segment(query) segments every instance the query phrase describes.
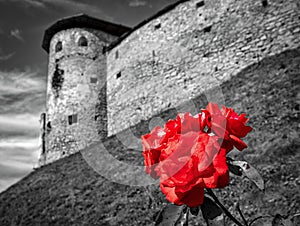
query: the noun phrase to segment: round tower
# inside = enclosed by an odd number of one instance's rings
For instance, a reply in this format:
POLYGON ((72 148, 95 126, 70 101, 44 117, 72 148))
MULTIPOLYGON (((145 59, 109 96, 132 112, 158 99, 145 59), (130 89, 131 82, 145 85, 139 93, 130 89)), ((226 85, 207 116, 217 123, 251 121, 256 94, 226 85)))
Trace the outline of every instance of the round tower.
POLYGON ((48 52, 49 56, 47 90, 47 97, 45 127, 45 148, 42 152, 40 163, 42 165, 53 161, 78 151, 84 148, 90 144, 101 139, 107 135, 106 87, 106 57, 103 53, 103 48, 107 46, 121 35, 129 30, 129 28, 93 18, 86 15, 79 15, 60 20, 47 29, 45 33, 42 47, 48 52))

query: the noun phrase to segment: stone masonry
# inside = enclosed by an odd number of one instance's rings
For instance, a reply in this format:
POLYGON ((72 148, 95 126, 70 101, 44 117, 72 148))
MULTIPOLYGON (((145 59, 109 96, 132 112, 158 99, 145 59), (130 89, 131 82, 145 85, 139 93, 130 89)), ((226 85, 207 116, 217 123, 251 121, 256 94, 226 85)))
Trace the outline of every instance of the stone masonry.
MULTIPOLYGON (((267 1, 227 0, 180 0, 132 29, 104 22, 100 27, 87 25, 86 20, 83 24, 75 21, 66 27, 59 25, 47 38, 45 34, 43 46, 49 54, 46 124, 46 151, 40 164, 46 164, 80 150, 92 143, 125 130, 143 120, 148 120, 155 115, 169 108, 174 108, 210 89, 219 85, 233 77, 246 67, 265 58, 300 46, 300 3, 296 0, 271 0, 267 1)), ((62 21, 72 20, 67 18, 62 21)))
POLYGON ((294 49, 300 46, 300 2, 293 0, 282 1, 278 0, 270 0, 267 6, 263 6, 261 1, 233 0, 212 0, 208 1, 190 0, 180 4, 170 11, 153 19, 134 31, 112 48, 107 54, 107 86, 108 134, 113 135, 133 125, 142 120, 146 120, 168 108, 174 108, 188 100, 213 87, 221 84, 235 75, 244 68, 269 56, 277 54, 288 49, 294 49), (115 59, 116 51, 120 57, 115 59), (121 72, 121 77, 115 76, 121 72))
POLYGON ((49 46, 49 61, 48 72, 47 95, 46 138, 46 152, 40 157, 40 165, 54 161, 84 148, 89 144, 99 140, 107 135, 106 98, 106 57, 102 52, 103 47, 108 44, 117 39, 117 36, 111 35, 102 31, 89 28, 75 28, 58 31, 51 39, 49 46))

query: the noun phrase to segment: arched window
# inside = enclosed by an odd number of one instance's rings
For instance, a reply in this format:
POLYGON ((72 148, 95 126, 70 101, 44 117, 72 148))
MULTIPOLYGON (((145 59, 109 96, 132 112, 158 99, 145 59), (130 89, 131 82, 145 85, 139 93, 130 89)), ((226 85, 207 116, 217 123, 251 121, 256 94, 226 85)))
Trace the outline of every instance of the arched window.
POLYGON ((88 42, 86 38, 83 36, 82 35, 78 41, 78 46, 88 46, 88 42))
POLYGON ((62 50, 62 42, 60 41, 58 41, 55 47, 55 52, 58 52, 62 50))

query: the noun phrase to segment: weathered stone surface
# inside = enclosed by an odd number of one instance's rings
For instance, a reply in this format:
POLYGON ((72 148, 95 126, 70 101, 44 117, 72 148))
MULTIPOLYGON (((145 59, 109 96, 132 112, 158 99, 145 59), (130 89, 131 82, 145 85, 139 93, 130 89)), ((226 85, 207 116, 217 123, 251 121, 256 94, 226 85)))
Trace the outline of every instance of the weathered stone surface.
POLYGON ((176 111, 200 111, 190 104, 183 104, 203 93, 207 96, 207 100, 222 103, 223 97, 221 85, 238 74, 245 68, 266 58, 300 46, 299 22, 299 3, 295 0, 273 0, 265 7, 258 1, 236 0, 216 0, 204 1, 204 5, 196 7, 199 0, 184 1, 171 10, 149 21, 123 38, 116 44, 111 45, 108 52, 103 53, 103 47, 107 46, 118 38, 99 31, 90 29, 78 28, 69 29, 58 32, 51 40, 49 56, 47 103, 47 115, 46 124, 51 122, 51 129, 47 131, 46 136, 47 150, 45 159, 47 163, 82 149, 87 145, 104 137, 114 135, 145 120, 150 120, 153 116, 169 109, 176 111), (78 46, 77 42, 81 36, 86 36, 89 46, 78 46), (56 53, 55 48, 58 41, 62 41, 62 50, 56 53), (76 123, 69 125, 69 118, 72 114, 77 119, 76 123), (218 91, 210 94, 205 92, 213 88, 218 91), (53 78, 55 71, 57 77, 53 78))
POLYGON ((78 28, 74 28, 58 32, 52 39, 50 44, 49 59, 47 94, 47 115, 46 124, 50 123, 51 127, 46 134, 46 146, 47 152, 40 158, 45 160, 41 164, 48 163, 73 153, 82 149, 93 142, 98 141, 107 135, 106 98, 106 58, 102 52, 103 47, 117 38, 100 31, 90 29, 78 28), (86 37, 87 45, 80 46, 78 40, 83 37, 86 37), (62 42, 62 46, 61 51, 56 52, 56 46, 58 42, 62 42), (73 115, 74 122, 70 125, 69 118, 73 115), (55 79, 54 76, 60 76, 55 79))
POLYGON ((112 135, 134 125, 142 120, 148 119, 164 110, 170 106, 175 107, 204 91, 218 85, 236 75, 244 68, 266 57, 279 53, 288 49, 294 49, 300 45, 300 35, 296 36, 292 31, 297 32, 300 25, 299 18, 299 6, 295 0, 289 0, 284 2, 277 0, 272 1, 268 6, 263 7, 260 1, 232 0, 221 1, 217 0, 208 1, 200 8, 195 7, 198 1, 192 0, 178 5, 175 9, 149 22, 128 36, 107 54, 108 77, 107 84, 108 134, 112 135), (161 23, 161 27, 155 30, 155 25, 161 23), (116 78, 116 74, 122 72, 121 78, 116 78), (119 58, 115 59, 116 50, 119 54, 119 58))

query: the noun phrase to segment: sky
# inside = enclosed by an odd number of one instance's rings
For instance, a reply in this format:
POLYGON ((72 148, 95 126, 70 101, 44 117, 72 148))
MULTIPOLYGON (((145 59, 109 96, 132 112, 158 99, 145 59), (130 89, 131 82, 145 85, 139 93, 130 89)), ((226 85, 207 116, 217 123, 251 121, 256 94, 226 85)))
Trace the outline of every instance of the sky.
POLYGON ((0 0, 0 193, 32 171, 37 165, 39 153, 39 123, 40 113, 45 112, 47 71, 48 55, 41 47, 44 30, 60 18, 84 13, 97 18, 132 27, 151 16, 161 9, 178 0, 0 0))

